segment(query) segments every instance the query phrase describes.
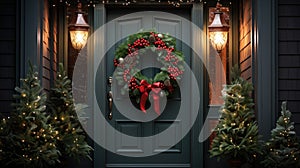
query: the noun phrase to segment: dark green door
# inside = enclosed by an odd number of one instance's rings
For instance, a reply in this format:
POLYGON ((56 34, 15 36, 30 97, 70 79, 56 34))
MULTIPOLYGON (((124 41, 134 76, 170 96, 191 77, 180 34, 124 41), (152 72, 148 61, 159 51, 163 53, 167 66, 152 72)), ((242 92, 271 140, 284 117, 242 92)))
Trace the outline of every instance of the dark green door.
MULTIPOLYGON (((146 144, 139 139, 124 140, 127 138, 112 132, 107 132, 107 137, 116 136, 112 139, 107 139, 108 143, 113 145, 113 151, 106 151, 102 154, 106 156, 98 156, 96 151, 95 159, 100 158, 105 162, 105 167, 117 167, 119 168, 128 167, 193 167, 191 162, 197 162, 203 159, 196 160, 191 156, 195 153, 200 153, 200 148, 196 149, 192 149, 192 143, 196 143, 197 140, 191 137, 196 137, 190 133, 183 136, 186 126, 181 120, 176 118, 181 105, 182 97, 191 95, 190 84, 189 79, 180 81, 182 86, 181 90, 177 90, 175 94, 168 99, 166 107, 160 116, 149 122, 137 122, 127 118, 113 106, 112 113, 113 115, 112 120, 107 119, 107 122, 118 131, 124 134, 136 137, 145 137, 155 135, 169 128, 173 133, 174 138, 162 139, 158 138, 146 144), (137 156, 142 156, 146 145, 152 145, 153 153, 158 153, 152 156, 142 157, 128 157, 128 154, 137 154, 137 156), (173 139, 177 139, 182 136, 182 140, 177 143, 171 148, 166 150, 167 144, 170 144, 173 139)), ((134 34, 142 29, 147 30, 155 28, 157 32, 171 34, 175 37, 184 41, 191 40, 191 30, 190 25, 185 21, 191 19, 191 8, 171 8, 166 11, 171 13, 144 12, 145 8, 128 8, 122 9, 110 8, 106 8, 106 22, 113 21, 106 29, 106 38, 105 40, 107 44, 116 44, 107 51, 105 62, 102 66, 106 66, 106 79, 113 75, 115 68, 113 64, 114 52, 124 35, 134 34)), ((180 40, 177 40, 176 48, 184 53, 187 65, 191 65, 191 49, 180 40)), ((123 101, 127 98, 116 92, 113 96, 113 102, 123 101)), ((151 75, 158 70, 149 68, 145 73, 151 75)), ((112 89, 107 85, 105 93, 100 92, 100 94, 105 95, 112 89)), ((189 106, 185 107, 186 113, 190 112, 189 106)), ((109 109, 107 104, 105 113, 106 117, 109 109)), ((160 9, 150 9, 158 11, 167 9, 164 8, 160 9)), ((118 109, 121 110, 128 110, 126 109, 118 109)))

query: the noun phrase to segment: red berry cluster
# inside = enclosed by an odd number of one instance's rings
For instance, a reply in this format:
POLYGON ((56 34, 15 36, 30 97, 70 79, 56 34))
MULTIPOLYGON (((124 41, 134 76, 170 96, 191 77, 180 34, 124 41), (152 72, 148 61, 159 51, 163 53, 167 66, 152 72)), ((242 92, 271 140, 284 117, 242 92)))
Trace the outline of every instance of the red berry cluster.
POLYGON ((164 89, 165 87, 164 83, 160 82, 159 84, 159 88, 164 89))
POLYGON ((117 67, 119 63, 118 63, 117 59, 114 59, 113 62, 115 67, 117 67))
POLYGON ((129 87, 128 85, 129 89, 134 90, 137 88, 138 88, 137 82, 135 77, 131 78, 131 80, 129 82, 129 87))
POLYGON ((154 43, 155 46, 159 49, 167 49, 167 47, 165 43, 158 37, 157 37, 155 42, 154 43))
POLYGON ((176 78, 171 74, 168 75, 171 80, 176 80, 176 78))
POLYGON ((170 62, 175 65, 177 65, 179 61, 177 57, 174 55, 170 53, 168 53, 168 54, 165 58, 164 57, 165 61, 170 62))
POLYGON ((130 75, 129 77, 130 73, 129 75, 130 70, 128 69, 126 69, 125 71, 124 69, 123 78, 125 82, 128 82, 128 77, 130 80, 130 75))
POLYGON ((134 52, 141 48, 143 48, 150 45, 150 42, 147 40, 143 38, 139 39, 138 39, 132 44, 128 44, 128 54, 130 55, 136 53, 134 52))
MULTIPOLYGON (((152 37, 153 36, 155 39, 154 45, 156 46, 158 50, 161 49, 167 50, 168 52, 169 53, 170 53, 174 51, 174 48, 172 47, 168 47, 164 41, 159 37, 159 35, 152 32, 150 33, 152 37)), ((161 36, 163 36, 162 34, 161 36)))
POLYGON ((169 86, 165 88, 169 91, 167 92, 171 93, 174 92, 174 89, 172 85, 169 86))
POLYGON ((177 67, 175 67, 169 66, 168 69, 168 73, 169 71, 170 75, 169 74, 170 78, 173 77, 175 78, 178 77, 178 76, 183 74, 183 71, 181 70, 177 67))

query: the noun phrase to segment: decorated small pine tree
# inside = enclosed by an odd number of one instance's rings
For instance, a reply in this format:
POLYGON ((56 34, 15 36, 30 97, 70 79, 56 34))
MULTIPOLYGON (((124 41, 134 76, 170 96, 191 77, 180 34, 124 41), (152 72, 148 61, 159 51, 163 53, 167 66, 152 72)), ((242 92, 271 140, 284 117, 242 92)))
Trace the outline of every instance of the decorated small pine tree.
POLYGON ((47 124, 48 120, 48 117, 45 111, 46 95, 42 91, 38 77, 38 73, 34 71, 33 67, 30 65, 28 73, 25 79, 21 79, 21 87, 16 87, 17 94, 13 96, 18 101, 14 105, 15 111, 11 113, 11 117, 3 118, 1 124, 1 149, 4 155, 1 155, 2 167, 11 167, 34 168, 48 167, 48 166, 56 164, 58 162, 59 152, 56 148, 53 128, 47 124))
POLYGON ((6 150, 5 145, 8 141, 8 139, 10 132, 10 127, 8 123, 10 122, 10 117, 1 116, 0 119, 0 163, 1 165, 5 165, 6 159, 5 161, 7 154, 6 155, 7 150, 6 152, 5 148, 6 150))
POLYGON ((253 89, 252 84, 246 81, 240 77, 240 70, 236 65, 231 72, 233 77, 232 81, 230 85, 226 85, 222 91, 222 95, 224 102, 224 104, 220 110, 221 114, 218 125, 215 129, 216 135, 212 142, 210 152, 210 157, 218 157, 219 160, 222 157, 229 160, 237 160, 240 162, 245 162, 250 161, 255 158, 260 150, 258 144, 259 139, 258 132, 258 127, 253 110, 253 100, 251 97, 251 93, 253 89))
POLYGON ((51 89, 48 102, 48 107, 47 111, 51 114, 51 123, 55 126, 56 130, 56 134, 57 144, 58 148, 62 155, 63 159, 66 159, 67 157, 72 158, 78 160, 83 157, 87 157, 91 159, 89 155, 92 148, 88 144, 86 140, 86 135, 81 126, 77 115, 74 102, 72 93, 71 82, 68 78, 62 63, 59 63, 59 70, 57 74, 54 88, 51 89))
POLYGON ((296 133, 294 130, 294 124, 291 120, 292 113, 288 110, 287 109, 287 102, 282 102, 281 109, 282 109, 281 114, 281 115, 277 121, 276 126, 271 132, 271 138, 266 144, 266 154, 264 159, 262 162, 266 167, 281 168, 291 168, 300 167, 300 147, 297 140, 296 133))

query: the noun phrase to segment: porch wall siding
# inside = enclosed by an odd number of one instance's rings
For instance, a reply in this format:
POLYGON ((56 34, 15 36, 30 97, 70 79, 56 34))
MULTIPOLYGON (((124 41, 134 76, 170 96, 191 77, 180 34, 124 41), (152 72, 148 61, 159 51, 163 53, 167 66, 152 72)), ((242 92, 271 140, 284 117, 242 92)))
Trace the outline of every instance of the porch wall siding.
POLYGON ((239 21, 240 25, 239 44, 240 45, 239 49, 239 53, 240 57, 239 60, 240 66, 242 73, 242 77, 247 80, 250 81, 252 80, 252 52, 251 47, 252 47, 251 43, 252 29, 252 5, 251 0, 241 0, 240 6, 239 21))
POLYGON ((42 59, 43 59, 43 63, 42 72, 43 72, 42 77, 43 86, 45 91, 47 92, 51 89, 51 84, 54 78, 57 71, 57 56, 58 58, 57 49, 57 15, 56 8, 52 8, 50 4, 49 6, 49 1, 45 0, 44 2, 43 25, 43 49, 42 47, 43 52, 42 59))
POLYGON ((0 40, 0 59, 1 57, 0 66, 0 105, 1 109, 0 113, 7 114, 12 111, 11 103, 14 101, 12 96, 14 92, 14 88, 16 84, 16 35, 17 31, 16 26, 16 10, 17 6, 15 0, 0 0, 0 35, 1 33, 0 40))
MULTIPOLYGON (((288 107, 291 112, 293 112, 293 120, 295 123, 296 130, 298 135, 300 135, 300 9, 300 0, 278 0, 278 95, 279 107, 281 102, 287 100, 288 102, 288 107)), ((280 109, 280 107, 277 108, 280 109)))

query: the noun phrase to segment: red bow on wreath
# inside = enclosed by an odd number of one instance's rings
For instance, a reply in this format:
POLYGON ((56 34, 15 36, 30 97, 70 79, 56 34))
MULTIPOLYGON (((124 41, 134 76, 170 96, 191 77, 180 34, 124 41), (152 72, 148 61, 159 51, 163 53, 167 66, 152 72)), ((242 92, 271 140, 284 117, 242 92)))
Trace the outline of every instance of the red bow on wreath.
POLYGON ((145 106, 147 100, 149 95, 150 90, 151 91, 153 92, 152 97, 154 101, 154 109, 157 114, 160 115, 159 98, 159 94, 162 89, 161 88, 161 84, 160 82, 156 82, 152 84, 149 84, 146 80, 142 80, 140 83, 140 86, 138 88, 142 95, 140 101, 140 109, 145 113, 146 113, 145 106))

